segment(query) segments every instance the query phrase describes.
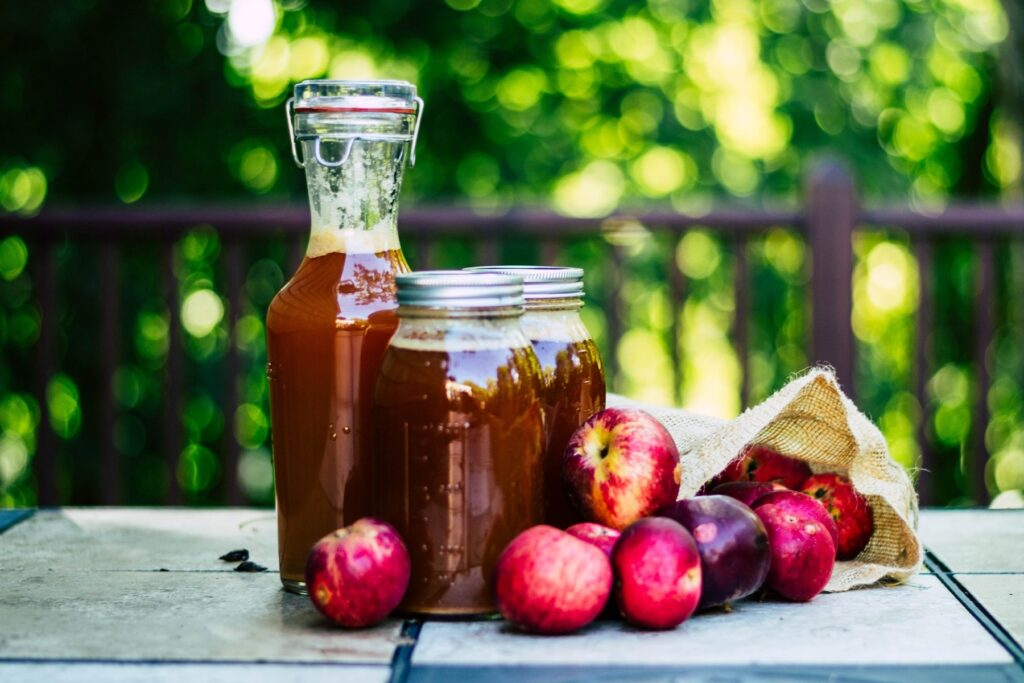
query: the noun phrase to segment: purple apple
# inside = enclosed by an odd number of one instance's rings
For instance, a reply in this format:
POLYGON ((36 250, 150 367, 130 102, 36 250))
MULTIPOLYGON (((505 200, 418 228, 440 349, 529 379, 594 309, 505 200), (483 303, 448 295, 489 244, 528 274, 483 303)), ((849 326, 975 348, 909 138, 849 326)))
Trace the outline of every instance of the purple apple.
POLYGON ((699 607, 705 608, 744 598, 760 588, 768 574, 771 557, 765 527, 755 513, 746 505, 730 497, 719 495, 708 495, 675 502, 660 510, 658 514, 678 521, 692 534, 701 558, 702 589, 699 607))

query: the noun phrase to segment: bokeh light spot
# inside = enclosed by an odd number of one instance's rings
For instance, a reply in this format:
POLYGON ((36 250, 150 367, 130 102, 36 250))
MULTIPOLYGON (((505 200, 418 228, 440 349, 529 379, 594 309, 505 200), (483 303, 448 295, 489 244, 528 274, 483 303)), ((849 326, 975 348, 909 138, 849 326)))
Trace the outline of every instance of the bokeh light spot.
POLYGON ((273 2, 269 0, 232 0, 228 11, 227 24, 233 41, 238 45, 244 47, 252 47, 260 45, 267 41, 273 33, 276 25, 276 13, 273 2))
POLYGON ((567 215, 585 217, 597 217, 609 214, 616 208, 624 190, 624 179, 622 173, 616 165, 607 161, 593 161, 581 170, 562 177, 556 182, 553 194, 553 203, 558 211, 567 215))
POLYGON ((149 176, 146 167, 138 161, 132 161, 122 166, 118 171, 115 177, 115 193, 122 202, 129 204, 138 201, 146 193, 149 183, 149 176))
POLYGON ((5 432, 0 438, 0 490, 7 488, 19 479, 26 472, 30 457, 29 451, 22 439, 16 435, 5 432))
POLYGON ((497 87, 496 94, 499 103, 507 109, 515 111, 523 111, 529 109, 537 104, 546 86, 546 79, 544 73, 539 69, 532 67, 525 67, 512 70, 502 78, 497 87))
POLYGON ((47 387, 47 405, 51 426, 56 434, 66 439, 73 437, 78 433, 81 425, 81 414, 79 404, 79 394, 75 382, 65 374, 57 374, 50 381, 47 387))
POLYGON ((9 212, 14 212, 27 216, 35 214, 41 206, 47 193, 47 182, 46 177, 40 169, 35 167, 13 167, 0 174, 0 207, 9 212))
POLYGON ((265 449, 257 449, 244 452, 240 458, 238 466, 238 477, 242 488, 249 499, 255 502, 270 502, 273 498, 274 471, 270 452, 265 449))
POLYGON ((631 173, 641 191, 647 196, 660 197, 682 188, 691 186, 696 179, 696 164, 688 155, 667 147, 653 147, 633 162, 631 169, 631 173))
POLYGON ((209 449, 197 444, 189 444, 182 452, 178 462, 177 473, 178 482, 185 491, 192 493, 199 493, 209 488, 215 480, 219 469, 219 464, 215 455, 209 449))
POLYGON ((679 244, 676 255, 676 260, 681 272, 691 279, 699 280, 709 277, 718 267, 721 261, 721 250, 717 242, 708 232, 701 230, 691 230, 684 235, 679 244))
POLYGON ((199 338, 205 337, 211 333, 223 319, 224 311, 223 303, 218 295, 210 289, 199 289, 189 294, 184 300, 181 306, 181 322, 186 331, 194 337, 199 338))
POLYGON ((269 424, 267 416, 258 405, 247 403, 239 406, 235 414, 234 426, 236 439, 243 448, 256 449, 263 445, 269 433, 269 424))
POLYGON ((28 260, 29 251, 26 244, 19 236, 14 235, 0 241, 0 277, 7 281, 13 281, 23 272, 28 260))
POLYGON ((555 0, 554 4, 567 12, 578 15, 585 15, 595 13, 606 5, 607 0, 555 0))

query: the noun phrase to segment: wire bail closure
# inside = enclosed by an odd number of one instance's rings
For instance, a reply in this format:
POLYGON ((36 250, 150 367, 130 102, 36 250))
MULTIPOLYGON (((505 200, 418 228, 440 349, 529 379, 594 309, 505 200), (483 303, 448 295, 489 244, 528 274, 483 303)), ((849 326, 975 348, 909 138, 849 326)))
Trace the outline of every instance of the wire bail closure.
POLYGON ((411 168, 415 165, 417 144, 424 104, 422 98, 417 96, 413 98, 416 104, 416 109, 413 114, 415 118, 411 140, 406 135, 391 135, 375 133, 347 136, 327 135, 323 136, 315 134, 296 136, 294 118, 295 114, 294 97, 290 97, 286 103, 286 115, 292 156, 295 163, 299 168, 304 168, 305 160, 300 157, 297 141, 313 140, 314 160, 320 165, 330 168, 342 167, 349 159, 355 144, 359 140, 368 141, 407 142, 409 146, 409 163, 411 168), (323 141, 344 143, 345 147, 341 158, 335 162, 325 159, 322 153, 322 145, 323 141))

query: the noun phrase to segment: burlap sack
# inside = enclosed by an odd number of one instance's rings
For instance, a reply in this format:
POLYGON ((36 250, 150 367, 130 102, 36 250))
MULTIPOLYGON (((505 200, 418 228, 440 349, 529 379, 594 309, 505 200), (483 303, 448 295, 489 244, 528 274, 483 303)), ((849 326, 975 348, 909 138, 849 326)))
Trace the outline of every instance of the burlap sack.
POLYGON ((815 368, 796 378, 759 405, 753 406, 736 418, 728 421, 675 409, 652 406, 613 395, 608 396, 608 405, 642 408, 661 420, 676 442, 682 462, 681 498, 693 496, 704 484, 720 472, 747 444, 760 444, 807 462, 815 473, 833 471, 848 477, 873 506, 874 534, 866 547, 854 560, 838 562, 825 591, 835 592, 882 582, 902 582, 918 571, 922 563, 922 549, 916 534, 918 519, 917 497, 906 471, 891 458, 883 435, 841 391, 830 368, 815 368))

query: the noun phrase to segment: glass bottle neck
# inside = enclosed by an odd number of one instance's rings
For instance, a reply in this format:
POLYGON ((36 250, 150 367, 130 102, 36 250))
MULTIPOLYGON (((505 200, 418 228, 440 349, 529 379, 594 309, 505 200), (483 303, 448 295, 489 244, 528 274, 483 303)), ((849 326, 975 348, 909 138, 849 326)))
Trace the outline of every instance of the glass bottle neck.
POLYGON ((311 214, 311 233, 306 255, 311 258, 331 253, 378 253, 401 250, 397 230, 397 212, 403 174, 406 143, 365 140, 325 140, 321 142, 311 140, 302 142, 311 214), (330 166, 318 161, 314 144, 320 144, 319 157, 330 166))

